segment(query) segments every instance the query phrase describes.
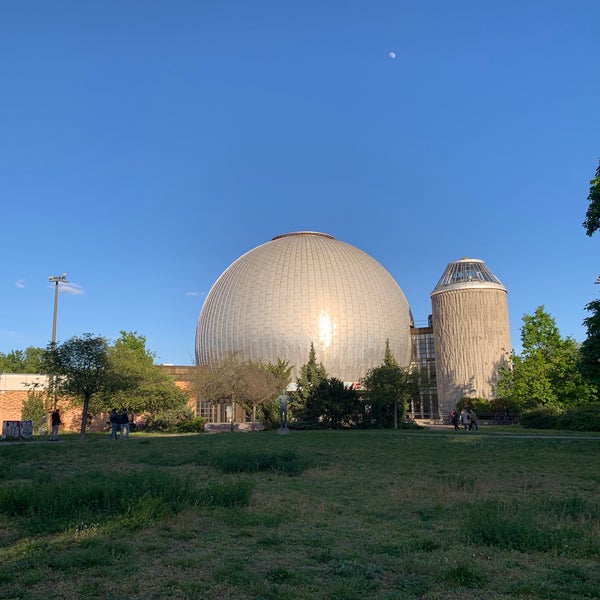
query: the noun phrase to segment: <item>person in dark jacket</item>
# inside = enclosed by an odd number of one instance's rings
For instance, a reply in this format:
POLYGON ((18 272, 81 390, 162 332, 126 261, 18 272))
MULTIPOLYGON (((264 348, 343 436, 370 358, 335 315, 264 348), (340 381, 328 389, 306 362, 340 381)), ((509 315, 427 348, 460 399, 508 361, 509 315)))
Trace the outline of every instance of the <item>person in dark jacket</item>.
POLYGON ((118 414, 118 420, 120 432, 120 439, 128 439, 130 431, 130 423, 127 408, 121 408, 118 414))
POLYGON ((109 421, 111 428, 110 439, 118 439, 119 435, 119 427, 120 427, 119 423, 117 410, 113 408, 109 415, 109 421))
POLYGON ((51 432, 49 438, 50 441, 56 441, 57 439, 59 428, 62 423, 60 412, 59 408, 55 408, 51 414, 51 432))

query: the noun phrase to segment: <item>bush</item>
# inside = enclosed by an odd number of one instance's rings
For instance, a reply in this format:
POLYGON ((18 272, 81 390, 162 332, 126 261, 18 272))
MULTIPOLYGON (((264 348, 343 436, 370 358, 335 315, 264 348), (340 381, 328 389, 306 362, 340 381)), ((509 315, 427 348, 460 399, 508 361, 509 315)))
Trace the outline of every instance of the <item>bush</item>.
POLYGON ((145 428, 147 431, 162 432, 180 432, 179 427, 190 421, 192 421, 196 418, 192 410, 188 406, 178 409, 166 410, 156 414, 147 416, 145 423, 145 428))
POLYGON ((600 431, 600 404, 594 404, 581 407, 569 409, 563 414, 558 417, 557 428, 560 429, 576 431, 600 431))
POLYGON ((523 412, 520 417, 520 423, 524 428, 547 429, 553 429, 557 428, 559 418, 560 414, 560 410, 554 407, 544 406, 528 410, 523 412))
POLYGON ((467 410, 474 410, 478 414, 486 414, 494 412, 492 406, 488 400, 481 398, 474 398, 464 397, 456 404, 456 409, 460 412, 464 408, 467 410))
POLYGON ((205 418, 198 416, 186 420, 179 423, 175 426, 175 431, 182 433, 190 433, 203 432, 206 422, 205 418))
POLYGON ((29 391, 27 398, 23 403, 22 407, 21 416, 21 420, 31 420, 33 423, 33 427, 34 433, 47 433, 47 413, 44 407, 44 397, 41 392, 29 391))

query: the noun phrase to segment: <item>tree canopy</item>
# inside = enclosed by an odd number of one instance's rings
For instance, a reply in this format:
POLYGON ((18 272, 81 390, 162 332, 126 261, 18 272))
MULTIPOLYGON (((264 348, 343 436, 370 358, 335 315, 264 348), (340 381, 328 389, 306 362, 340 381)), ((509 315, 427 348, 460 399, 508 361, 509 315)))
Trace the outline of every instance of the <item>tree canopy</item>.
POLYGON ((579 346, 572 338, 562 338, 553 317, 545 311, 544 306, 539 306, 533 315, 524 315, 521 333, 522 351, 520 355, 512 353, 512 368, 502 366, 496 389, 498 396, 509 403, 513 410, 543 406, 567 407, 588 402, 593 398, 594 389, 584 378, 578 368, 580 359, 579 346))
POLYGON ((590 191, 588 196, 589 204, 586 214, 586 218, 583 224, 584 227, 588 236, 592 236, 600 227, 600 161, 594 177, 590 182, 590 191))
POLYGON ((412 396, 418 394, 420 375, 400 367, 390 349, 389 340, 386 340, 386 344, 383 362, 380 366, 370 369, 367 373, 362 382, 367 392, 366 397, 369 407, 368 413, 371 425, 382 427, 398 426, 399 419, 403 419, 408 402, 412 396))
POLYGON ((49 344, 45 356, 47 371, 53 378, 53 385, 56 392, 82 401, 82 413, 80 433, 80 440, 85 439, 89 405, 92 396, 101 390, 109 388, 112 384, 113 378, 109 368, 108 355, 108 344, 105 338, 88 334, 79 337, 75 336, 60 344, 49 344))
POLYGON ((305 411, 307 402, 311 395, 321 382, 326 381, 328 377, 327 372, 322 363, 318 363, 314 345, 311 341, 307 362, 300 367, 299 374, 296 381, 297 387, 291 407, 295 417, 302 419, 305 411))
POLYGON ((6 354, 0 352, 0 372, 5 373, 39 373, 43 372, 43 364, 45 352, 45 348, 29 347, 24 350, 14 350, 6 354))
MULTIPOLYGON (((251 416, 253 430, 255 425, 256 415, 256 410, 258 406, 275 398, 287 383, 284 379, 285 373, 289 376, 287 364, 281 361, 276 365, 266 365, 260 362, 244 361, 232 356, 216 364, 209 366, 199 366, 197 372, 193 386, 195 391, 201 399, 213 403, 225 400, 232 403, 233 419, 235 419, 235 405, 239 403, 251 416)), ((234 429, 234 420, 231 424, 234 429)))
POLYGON ((94 407, 98 410, 107 411, 112 408, 125 407, 135 414, 146 414, 152 419, 165 412, 180 409, 187 405, 188 395, 176 386, 172 378, 154 364, 155 354, 146 348, 146 338, 136 332, 121 331, 120 336, 108 350, 108 361, 114 379, 112 387, 103 391, 98 397, 94 407))
POLYGON ((596 389, 596 400, 600 391, 600 300, 595 300, 586 305, 586 310, 592 313, 589 317, 585 318, 583 322, 587 330, 587 337, 581 345, 580 350, 580 369, 583 375, 596 389))

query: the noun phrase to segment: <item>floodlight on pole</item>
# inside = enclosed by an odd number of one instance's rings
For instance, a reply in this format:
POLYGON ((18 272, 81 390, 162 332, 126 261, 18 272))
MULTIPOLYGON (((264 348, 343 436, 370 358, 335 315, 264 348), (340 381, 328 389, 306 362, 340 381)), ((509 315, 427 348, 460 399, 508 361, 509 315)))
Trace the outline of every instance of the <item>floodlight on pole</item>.
POLYGON ((56 343, 56 329, 57 317, 58 295, 58 289, 59 283, 69 283, 67 280, 67 274, 63 273, 62 275, 58 276, 50 276, 49 281, 55 283, 54 305, 53 314, 52 333, 51 342, 52 348, 54 348, 56 343))
MULTIPOLYGON (((69 283, 67 279, 67 274, 64 273, 59 276, 50 276, 48 281, 56 283, 55 284, 54 303, 52 328, 51 349, 54 350, 56 346, 56 327, 57 317, 58 291, 59 283, 69 283)), ((53 409, 56 409, 57 403, 55 386, 54 385, 54 377, 51 373, 49 380, 49 390, 52 401, 53 409)))

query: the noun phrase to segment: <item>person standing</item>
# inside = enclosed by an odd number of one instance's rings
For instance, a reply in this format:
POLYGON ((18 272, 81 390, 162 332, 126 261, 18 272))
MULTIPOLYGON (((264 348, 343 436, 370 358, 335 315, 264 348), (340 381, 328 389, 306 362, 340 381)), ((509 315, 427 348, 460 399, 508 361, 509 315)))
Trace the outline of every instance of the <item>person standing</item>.
POLYGON ((110 439, 118 439, 119 431, 119 426, 118 415, 117 410, 113 408, 109 415, 109 421, 111 428, 110 439))
POLYGON ((49 438, 50 441, 56 441, 57 439, 59 428, 62 423, 60 412, 59 408, 55 408, 51 414, 51 432, 49 438))
POLYGON ((129 439, 130 427, 130 423, 128 415, 128 408, 121 408, 117 418, 118 420, 120 432, 120 439, 129 439))

